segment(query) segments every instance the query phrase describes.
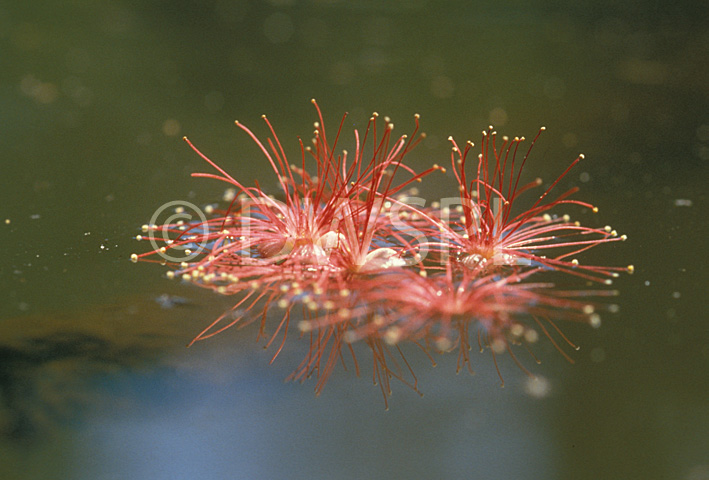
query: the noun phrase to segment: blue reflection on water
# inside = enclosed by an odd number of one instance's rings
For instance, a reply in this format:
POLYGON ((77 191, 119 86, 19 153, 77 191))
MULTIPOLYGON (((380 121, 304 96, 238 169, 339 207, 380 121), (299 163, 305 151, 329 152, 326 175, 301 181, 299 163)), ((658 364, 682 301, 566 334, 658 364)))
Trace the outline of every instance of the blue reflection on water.
POLYGON ((130 406, 105 407, 78 432, 81 456, 74 459, 76 478, 217 478, 471 478, 553 478, 554 464, 549 427, 543 423, 545 405, 521 394, 519 371, 507 371, 507 386, 501 390, 493 365, 485 365, 475 377, 453 375, 453 365, 444 361, 440 368, 420 367, 420 383, 427 395, 422 398, 407 389, 395 384, 390 410, 385 412, 378 389, 367 380, 339 370, 318 399, 313 396, 312 385, 285 384, 278 377, 285 369, 256 365, 224 375, 230 368, 229 362, 222 362, 223 372, 210 372, 217 381, 201 379, 199 372, 164 371, 155 375, 132 376, 120 389, 131 391, 130 406))

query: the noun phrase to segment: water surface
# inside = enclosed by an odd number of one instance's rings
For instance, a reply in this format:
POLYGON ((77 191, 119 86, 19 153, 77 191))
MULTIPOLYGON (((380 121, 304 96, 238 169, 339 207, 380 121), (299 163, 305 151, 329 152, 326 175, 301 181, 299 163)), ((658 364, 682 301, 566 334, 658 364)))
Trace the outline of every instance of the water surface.
MULTIPOLYGON (((2 154, 0 237, 5 254, 0 265, 3 299, 0 305, 0 441, 2 478, 392 478, 709 479, 708 340, 706 322, 706 183, 709 154, 709 37, 701 3, 623 2, 523 2, 502 7, 460 2, 278 1, 139 2, 135 1, 62 2, 41 0, 0 6, 0 150, 2 154), (233 330, 186 350, 184 345, 226 307, 230 301, 165 279, 159 264, 132 264, 127 258, 144 247, 133 239, 158 206, 177 198, 203 205, 220 198, 224 186, 188 175, 207 167, 180 139, 184 134, 237 178, 275 189, 275 180, 253 145, 233 124, 235 118, 266 134, 259 115, 267 113, 290 153, 298 156, 297 136, 310 137, 315 116, 309 99, 315 96, 333 125, 348 110, 348 128, 363 126, 372 110, 391 116, 400 132, 410 129, 413 113, 420 113, 429 139, 410 156, 413 166, 448 163, 447 135, 476 140, 489 123, 505 134, 532 136, 542 124, 548 128, 528 165, 528 178, 554 179, 580 151, 587 157, 559 187, 582 186, 581 195, 601 209, 596 217, 574 211, 584 223, 613 226, 630 239, 589 252, 587 262, 636 266, 636 274, 617 280, 619 313, 605 317, 601 330, 566 324, 563 330, 582 347, 571 366, 549 345, 538 345, 543 364, 527 363, 551 388, 541 400, 526 392, 527 377, 506 357, 499 362, 506 385, 502 388, 489 354, 474 357, 477 375, 455 374, 455 358, 441 358, 437 367, 411 352, 424 398, 397 384, 387 412, 367 373, 338 370, 320 397, 313 395, 314 382, 282 383, 308 348, 294 339, 275 363, 255 340, 256 329, 233 330), (164 294, 186 300, 166 305, 155 301, 164 294)), ((422 188, 429 199, 449 193, 452 179, 442 176, 422 188)))

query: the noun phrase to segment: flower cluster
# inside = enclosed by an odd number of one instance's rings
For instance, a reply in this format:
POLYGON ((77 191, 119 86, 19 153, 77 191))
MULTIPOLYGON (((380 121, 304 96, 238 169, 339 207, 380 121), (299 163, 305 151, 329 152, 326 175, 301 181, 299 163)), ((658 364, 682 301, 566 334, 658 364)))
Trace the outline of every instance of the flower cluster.
POLYGON ((192 342, 209 338, 238 323, 260 321, 259 333, 269 345, 277 343, 274 360, 284 346, 294 315, 300 336, 310 339, 309 352, 290 378, 301 379, 316 376, 318 394, 346 350, 350 352, 358 371, 352 343, 361 342, 371 347, 374 379, 381 387, 386 401, 392 377, 417 389, 416 380, 398 345, 413 341, 426 352, 459 351, 459 368, 470 367, 469 348, 473 333, 481 349, 489 348, 494 356, 506 351, 524 369, 511 350, 512 345, 535 342, 542 332, 563 354, 558 338, 570 343, 556 325, 556 320, 575 320, 598 325, 598 308, 605 305, 592 299, 616 293, 608 290, 561 290, 544 275, 559 271, 592 282, 607 284, 622 271, 632 272, 633 266, 623 268, 580 264, 577 255, 597 245, 626 239, 610 228, 588 227, 552 212, 557 206, 571 204, 597 211, 592 205, 572 198, 575 188, 552 198, 551 191, 583 156, 579 157, 528 206, 520 208, 525 193, 543 185, 541 180, 520 184, 521 173, 539 133, 526 151, 519 152, 525 138, 498 137, 491 127, 482 134, 481 148, 474 162, 468 160, 475 146, 468 141, 462 149, 452 137, 451 167, 456 184, 456 196, 426 205, 413 186, 431 174, 447 172, 437 164, 419 174, 404 162, 406 156, 426 135, 419 132, 419 115, 414 116, 415 128, 411 135, 394 136, 391 120, 373 113, 363 133, 355 130, 353 150, 338 150, 345 120, 344 116, 333 138, 327 135, 320 109, 313 99, 318 116, 311 145, 300 141, 300 163, 291 164, 268 118, 263 118, 271 134, 264 144, 248 127, 235 122, 259 147, 277 178, 279 192, 265 192, 257 182, 247 187, 199 151, 186 137, 185 142, 217 172, 192 174, 225 182, 231 186, 224 207, 206 207, 201 219, 142 226, 156 249, 132 256, 133 261, 159 258, 171 266, 168 276, 239 298, 233 308, 204 329, 192 342), (164 261, 178 252, 189 261, 164 261), (155 245, 156 232, 162 232, 161 245, 155 245))

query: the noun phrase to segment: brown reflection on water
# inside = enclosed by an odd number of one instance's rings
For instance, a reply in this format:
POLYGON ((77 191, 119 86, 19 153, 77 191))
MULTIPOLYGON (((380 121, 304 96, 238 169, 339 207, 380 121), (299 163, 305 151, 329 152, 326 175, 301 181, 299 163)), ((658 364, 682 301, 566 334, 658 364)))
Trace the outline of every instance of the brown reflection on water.
POLYGON ((72 312, 63 311, 4 319, 0 323, 0 435, 4 440, 26 442, 43 436, 59 425, 79 419, 81 410, 95 403, 111 393, 98 388, 93 384, 106 376, 148 371, 166 367, 184 352, 186 343, 205 321, 220 311, 212 296, 210 302, 196 291, 189 300, 173 295, 140 295, 124 299, 115 304, 91 306, 72 312))

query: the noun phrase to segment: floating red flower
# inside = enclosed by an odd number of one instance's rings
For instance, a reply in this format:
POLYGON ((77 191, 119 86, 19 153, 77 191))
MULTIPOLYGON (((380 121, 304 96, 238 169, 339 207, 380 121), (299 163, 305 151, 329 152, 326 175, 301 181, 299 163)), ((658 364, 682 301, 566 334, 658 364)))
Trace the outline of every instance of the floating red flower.
POLYGON ((553 189, 584 156, 580 154, 555 181, 529 205, 519 208, 519 200, 524 193, 542 185, 542 179, 520 185, 521 174, 535 143, 545 128, 541 128, 520 161, 517 154, 525 137, 503 137, 499 143, 497 133, 490 127, 482 135, 481 147, 471 180, 466 168, 475 144, 467 142, 462 150, 452 137, 451 161, 458 184, 459 197, 457 208, 445 210, 441 216, 449 220, 441 225, 442 248, 465 267, 512 265, 533 267, 542 266, 553 270, 565 272, 595 281, 604 281, 629 268, 586 265, 580 264, 576 258, 577 254, 603 243, 626 240, 625 234, 620 236, 611 227, 597 228, 585 226, 571 220, 568 215, 558 215, 551 211, 558 206, 572 204, 598 212, 597 208, 586 202, 570 198, 579 189, 575 187, 550 200, 549 196, 553 189))
POLYGON ((373 113, 362 135, 355 129, 353 153, 337 151, 345 120, 344 116, 331 144, 328 140, 321 111, 313 99, 318 116, 311 146, 300 141, 300 165, 290 164, 272 125, 264 115, 271 136, 264 144, 247 126, 236 123, 258 146, 277 177, 280 192, 275 195, 265 193, 259 185, 246 186, 184 139, 217 173, 192 174, 225 182, 233 188, 229 206, 223 209, 207 208, 198 221, 174 221, 142 227, 153 243, 159 231, 163 235, 152 251, 132 256, 132 261, 161 257, 174 267, 167 275, 238 298, 236 305, 201 332, 192 342, 210 337, 234 325, 260 319, 259 335, 267 338, 267 346, 278 342, 274 361, 286 341, 292 315, 297 317, 300 334, 310 338, 309 352, 290 378, 299 380, 317 376, 316 392, 320 392, 337 364, 343 361, 343 347, 351 352, 356 370, 360 371, 350 343, 358 340, 369 345, 373 355, 373 377, 387 398, 392 377, 417 389, 416 378, 398 346, 402 341, 416 342, 422 349, 443 352, 459 347, 459 367, 470 364, 468 353, 470 334, 475 330, 481 348, 490 347, 493 354, 508 351, 518 364, 510 345, 535 341, 541 331, 566 356, 556 339, 566 339, 556 325, 557 320, 576 320, 597 324, 598 316, 591 298, 615 293, 559 289, 542 276, 551 270, 606 283, 625 268, 581 265, 575 256, 596 245, 626 239, 611 229, 587 227, 550 211, 568 203, 597 211, 591 204, 570 198, 575 188, 549 201, 548 194, 583 156, 579 156, 529 207, 516 213, 523 193, 541 185, 540 181, 520 185, 520 175, 538 135, 520 161, 516 156, 523 138, 497 140, 494 130, 483 132, 482 147, 472 176, 465 169, 473 144, 469 142, 462 151, 453 139, 452 166, 458 185, 458 197, 446 199, 442 208, 428 208, 406 196, 411 184, 442 168, 436 165, 418 174, 403 160, 420 141, 418 114, 413 135, 393 136, 393 123, 373 113), (281 309, 273 332, 269 327, 273 305, 281 309), (174 261, 179 250, 186 261, 174 261))

